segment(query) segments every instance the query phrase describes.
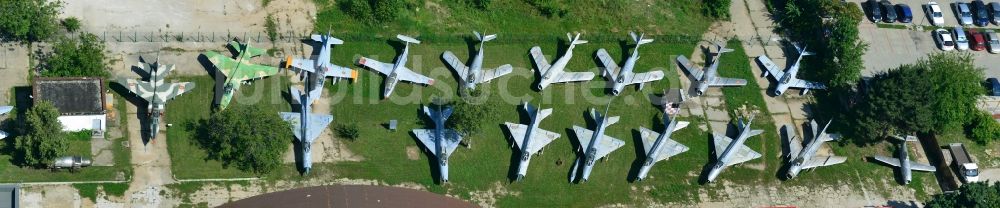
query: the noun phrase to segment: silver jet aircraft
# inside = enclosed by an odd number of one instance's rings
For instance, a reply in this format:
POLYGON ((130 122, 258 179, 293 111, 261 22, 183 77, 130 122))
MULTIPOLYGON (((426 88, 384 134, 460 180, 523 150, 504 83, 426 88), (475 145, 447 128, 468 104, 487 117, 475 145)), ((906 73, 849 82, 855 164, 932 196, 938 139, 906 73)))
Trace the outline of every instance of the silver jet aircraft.
POLYGON ((594 165, 595 161, 606 156, 624 145, 624 141, 608 136, 604 134, 607 127, 618 122, 619 118, 618 116, 607 118, 607 109, 604 116, 592 108, 590 112, 591 118, 594 119, 596 124, 595 129, 597 131, 592 131, 585 128, 573 125, 573 129, 580 144, 578 150, 583 157, 577 157, 572 169, 570 178, 570 182, 575 181, 577 175, 581 175, 581 182, 587 181, 594 165), (577 171, 582 165, 582 173, 577 171))
POLYGON ((795 44, 792 44, 800 54, 793 65, 783 72, 765 55, 759 56, 757 59, 766 69, 764 76, 770 75, 775 80, 777 85, 774 92, 775 96, 780 95, 789 88, 802 88, 801 94, 806 94, 811 89, 826 89, 825 85, 821 83, 798 79, 796 76, 800 66, 800 62, 804 56, 813 55, 813 53, 809 52, 795 44))
POLYGON ((645 161, 639 171, 636 179, 640 181, 646 177, 650 169, 656 162, 667 159, 678 154, 688 151, 688 147, 673 140, 671 138, 672 133, 689 125, 689 122, 679 121, 676 119, 671 119, 669 115, 664 115, 663 121, 666 125, 664 133, 660 134, 652 130, 640 126, 640 134, 642 139, 642 143, 645 153, 645 161))
POLYGON ((917 163, 908 159, 908 155, 906 142, 912 142, 917 141, 916 137, 910 136, 904 138, 897 136, 892 137, 900 141, 897 158, 881 156, 873 156, 873 158, 881 162, 892 166, 899 167, 903 178, 904 185, 912 181, 912 170, 932 172, 936 172, 936 167, 926 164, 917 163))
POLYGON ((161 65, 158 60, 154 63, 147 63, 139 62, 137 66, 148 74, 148 82, 134 79, 120 79, 116 81, 126 87, 130 91, 148 102, 147 110, 150 121, 149 124, 149 135, 150 140, 155 140, 160 121, 165 111, 165 102, 188 91, 194 89, 195 84, 190 82, 174 83, 165 83, 165 79, 168 73, 174 69, 174 65, 161 65))
POLYGON ((471 65, 467 66, 450 51, 445 51, 442 56, 449 65, 455 70, 459 77, 459 81, 468 89, 475 89, 476 84, 487 82, 495 78, 508 74, 512 72, 512 66, 509 64, 502 65, 495 69, 489 70, 482 69, 482 64, 484 56, 484 52, 483 48, 486 42, 496 38, 495 34, 484 36, 474 30, 475 37, 480 41, 480 46, 478 52, 474 57, 471 63, 471 65))
MULTIPOLYGON (((292 112, 279 112, 282 119, 292 124, 291 128, 301 147, 302 157, 303 175, 308 174, 311 169, 311 145, 322 132, 332 122, 333 116, 326 114, 316 114, 310 113, 311 109, 311 103, 321 94, 322 88, 312 89, 312 85, 306 84, 306 92, 302 92, 298 88, 290 87, 290 92, 294 102, 299 104, 300 109, 298 113, 292 112), (308 92, 316 91, 316 93, 308 93, 308 92)), ((307 75, 316 76, 320 76, 317 74, 310 73, 307 75)), ((325 79, 323 76, 318 79, 325 79)))
POLYGON ((572 58, 575 45, 587 43, 585 40, 580 40, 580 35, 579 33, 574 37, 567 33, 567 37, 570 41, 570 45, 566 50, 565 54, 550 65, 546 59, 539 46, 535 46, 530 49, 530 53, 537 67, 540 76, 540 78, 537 88, 540 92, 549 85, 555 83, 560 83, 580 81, 588 81, 593 79, 595 75, 593 72, 564 72, 565 68, 569 60, 572 58))
POLYGON ((552 113, 552 109, 539 109, 525 102, 523 105, 526 112, 530 118, 530 123, 527 125, 505 122, 505 125, 511 133, 512 139, 522 155, 519 163, 518 170, 517 181, 521 180, 526 175, 528 165, 532 155, 538 152, 548 144, 561 136, 560 134, 539 128, 539 123, 552 113))
POLYGON ((820 129, 816 121, 812 120, 810 123, 813 137, 803 149, 802 142, 798 140, 793 127, 786 124, 784 128, 787 136, 790 149, 789 154, 789 159, 790 165, 787 171, 787 178, 795 178, 801 170, 833 165, 845 162, 847 158, 838 156, 823 156, 817 157, 816 154, 822 144, 826 142, 835 140, 841 137, 837 134, 829 134, 826 132, 832 120, 820 129))
MULTIPOLYGON (((13 106, 0 106, 0 115, 3 115, 13 110, 13 106)), ((10 135, 8 133, 1 130, 0 131, 0 139, 3 139, 5 138, 10 135)))
POLYGON ((761 155, 743 144, 750 137, 761 134, 764 130, 755 130, 751 129, 751 124, 753 117, 751 116, 746 122, 740 121, 738 128, 740 129, 740 133, 736 139, 734 140, 722 134, 717 133, 713 133, 715 152, 717 159, 715 163, 708 174, 707 179, 708 182, 713 182, 715 179, 726 167, 752 160, 760 157, 761 155))
POLYGON ((711 55, 716 59, 710 65, 703 70, 696 69, 685 56, 681 55, 676 58, 680 66, 690 74, 694 79, 698 81, 696 94, 693 96, 699 96, 705 93, 708 87, 740 86, 746 85, 747 81, 744 79, 718 77, 718 68, 720 60, 720 57, 723 53, 732 52, 732 49, 725 48, 725 46, 720 43, 716 43, 718 50, 717 52, 711 55))
POLYGON ((597 56, 604 66, 603 76, 613 83, 612 88, 612 95, 618 95, 626 85, 634 84, 638 84, 638 90, 641 90, 645 83, 653 81, 660 80, 664 77, 664 73, 660 70, 642 73, 633 73, 633 71, 636 61, 640 58, 638 50, 641 45, 648 43, 653 42, 653 39, 643 39, 643 35, 637 35, 633 32, 628 33, 636 44, 630 57, 626 59, 623 66, 619 67, 605 49, 602 48, 597 51, 597 56))
MULTIPOLYGON (((303 71, 302 76, 305 77, 307 72, 312 73, 313 77, 312 82, 306 84, 312 84, 313 91, 309 94, 321 92, 327 77, 333 77, 335 82, 337 79, 344 78, 357 79, 358 72, 349 68, 336 65, 330 62, 331 50, 331 46, 343 44, 343 41, 332 36, 328 33, 327 35, 319 35, 315 34, 311 36, 311 39, 321 43, 318 56, 315 60, 295 58, 294 60, 291 56, 287 56, 286 64, 286 68, 294 67, 303 71)), ((320 94, 314 94, 310 97, 319 98, 320 94)))
POLYGON ((444 183, 448 182, 448 158, 459 145, 462 138, 460 134, 454 130, 445 128, 445 122, 452 113, 452 109, 450 106, 443 109, 434 110, 424 105, 423 111, 434 121, 435 129, 414 129, 413 132, 429 152, 437 157, 440 175, 440 181, 444 183))
POLYGON ((405 48, 394 64, 383 63, 375 60, 363 57, 359 59, 358 64, 365 66, 386 76, 384 82, 385 86, 383 92, 383 99, 388 98, 399 80, 428 85, 433 85, 435 80, 417 73, 405 67, 408 56, 408 49, 410 44, 419 44, 420 41, 408 36, 400 35, 396 37, 406 43, 405 48))

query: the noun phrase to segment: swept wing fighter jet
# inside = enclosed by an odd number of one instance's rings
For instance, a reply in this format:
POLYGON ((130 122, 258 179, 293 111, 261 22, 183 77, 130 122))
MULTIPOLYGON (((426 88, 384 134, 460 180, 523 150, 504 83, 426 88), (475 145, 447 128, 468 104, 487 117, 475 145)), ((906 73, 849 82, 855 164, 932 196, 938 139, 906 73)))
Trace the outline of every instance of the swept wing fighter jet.
POLYGON ((707 177, 707 182, 713 182, 715 179, 726 167, 752 160, 760 157, 761 155, 743 144, 748 138, 762 133, 762 130, 754 130, 750 127, 753 117, 751 116, 745 123, 741 120, 739 125, 740 133, 736 139, 734 140, 722 134, 717 133, 713 133, 714 139, 715 153, 717 157, 716 162, 711 169, 707 177))
POLYGON ((642 73, 633 73, 634 66, 637 60, 640 58, 638 50, 641 45, 648 43, 653 42, 653 39, 643 39, 643 35, 637 35, 633 32, 628 33, 636 44, 630 57, 626 59, 623 66, 619 67, 605 49, 602 48, 597 51, 597 56, 604 66, 603 76, 613 82, 612 91, 612 95, 618 95, 626 85, 637 84, 640 91, 645 83, 662 79, 664 77, 664 73, 660 70, 642 73))
POLYGON ((904 138, 897 136, 892 137, 900 141, 897 158, 881 156, 873 156, 873 158, 883 163, 900 168, 901 173, 903 177, 904 185, 912 181, 912 170, 932 172, 936 172, 936 167, 926 164, 917 163, 908 159, 908 155, 906 142, 912 142, 917 141, 916 137, 910 136, 904 138))
MULTIPOLYGON (((310 93, 305 93, 294 87, 290 88, 291 97, 295 103, 298 103, 300 108, 298 113, 292 112, 279 112, 282 119, 292 124, 291 127, 294 135, 301 145, 302 157, 303 174, 308 174, 311 169, 311 145, 322 132, 332 122, 333 116, 326 114, 316 114, 310 113, 311 109, 311 103, 320 95, 323 88, 310 89, 312 85, 306 84, 306 90, 310 93)), ((312 73, 308 73, 312 76, 316 76, 320 79, 325 79, 325 77, 319 77, 320 75, 312 73)))
POLYGON ((178 83, 166 83, 165 79, 168 73, 174 69, 175 65, 162 65, 158 60, 154 63, 147 63, 139 62, 137 66, 148 74, 148 81, 142 81, 134 79, 120 79, 116 81, 141 98, 147 101, 147 116, 149 116, 149 140, 155 140, 160 121, 165 111, 165 103, 173 98, 195 88, 195 83, 186 82, 178 83))
POLYGON ((645 156, 646 156, 645 161, 639 171, 636 179, 642 181, 647 175, 652 166, 658 161, 665 160, 671 157, 689 150, 687 146, 679 143, 671 138, 672 133, 689 125, 689 122, 679 121, 675 118, 671 119, 669 115, 664 115, 663 121, 666 125, 664 133, 660 134, 652 130, 640 126, 640 133, 645 156))
POLYGON ((595 161, 606 156, 624 145, 624 141, 605 135, 605 128, 619 121, 619 116, 607 118, 607 109, 604 115, 602 115, 592 108, 590 112, 591 118, 594 119, 596 124, 595 129, 597 131, 592 131, 585 128, 573 125, 573 129, 581 147, 577 149, 583 157, 578 157, 573 165, 570 178, 570 182, 574 181, 578 175, 582 175, 581 182, 587 181, 594 165, 595 161), (582 173, 577 170, 582 166, 582 173))
POLYGON ((434 121, 435 129, 414 129, 413 132, 429 152, 437 157, 440 175, 440 180, 443 184, 448 182, 448 158, 458 146, 463 137, 454 130, 445 128, 445 122, 452 113, 452 109, 450 106, 443 109, 434 110, 424 105, 423 111, 434 121))
POLYGON ((585 40, 580 40, 580 35, 578 32, 574 39, 574 37, 567 33, 567 37, 570 41, 570 45, 566 50, 565 54, 550 65, 546 59, 539 46, 535 46, 530 49, 530 53, 537 67, 540 76, 540 80, 537 88, 540 92, 549 85, 555 83, 560 83, 580 81, 588 81, 594 78, 595 74, 592 72, 565 72, 565 67, 573 55, 572 51, 575 47, 575 45, 587 43, 585 40))
MULTIPOLYGON (((0 115, 3 115, 13 110, 13 106, 0 106, 0 115)), ((0 139, 3 139, 5 138, 10 135, 8 133, 1 130, 0 131, 0 139)))
POLYGON ((688 72, 694 79, 698 81, 696 94, 693 96, 699 96, 705 93, 708 87, 740 86, 746 85, 747 81, 744 79, 718 77, 718 68, 720 60, 720 57, 723 53, 732 52, 732 49, 725 48, 725 46, 720 43, 716 43, 718 50, 717 52, 712 54, 715 59, 710 66, 702 70, 695 68, 685 56, 681 55, 676 58, 680 66, 688 72))
POLYGON ((265 54, 266 50, 259 48, 251 47, 249 43, 241 44, 236 41, 230 41, 228 45, 236 50, 235 58, 223 55, 214 51, 210 51, 203 53, 213 64, 217 70, 223 73, 226 77, 222 98, 219 103, 219 108, 223 110, 228 106, 231 101, 235 91, 238 90, 242 83, 248 83, 247 81, 277 74, 278 68, 270 66, 260 65, 250 63, 251 58, 265 54))
POLYGON ((803 150, 801 141, 798 140, 793 127, 789 125, 784 126, 790 147, 789 158, 790 165, 787 171, 787 178, 795 178, 801 170, 833 165, 845 162, 847 158, 838 156, 816 156, 816 152, 823 143, 835 140, 841 136, 834 134, 828 134, 826 131, 832 121, 831 119, 821 130, 815 120, 811 120, 810 125, 814 138, 809 141, 803 150))
POLYGON ((472 63, 468 67, 450 51, 445 51, 442 56, 449 65, 455 70, 459 77, 459 81, 468 89, 475 89, 476 84, 487 82, 495 78, 508 74, 512 72, 512 66, 509 64, 502 65, 495 69, 489 70, 482 69, 482 64, 484 56, 484 51, 483 49, 485 42, 492 40, 496 38, 495 34, 484 36, 474 30, 475 37, 480 41, 480 46, 477 55, 474 56, 472 63))
MULTIPOLYGON (((324 85, 326 77, 331 77, 335 80, 342 78, 349 78, 353 80, 357 78, 357 71, 330 63, 331 46, 343 44, 343 41, 332 36, 328 33, 327 35, 319 35, 315 34, 311 36, 311 39, 322 44, 319 49, 319 55, 315 60, 305 59, 294 59, 290 56, 287 57, 285 68, 295 67, 306 72, 313 73, 312 85, 313 91, 320 92, 324 85)), ((309 96, 314 98, 318 98, 318 94, 309 96)), ((310 93, 315 93, 311 91, 310 93)))
POLYGON ((530 118, 530 123, 527 125, 505 122, 505 125, 510 132, 514 143, 522 154, 518 168, 517 180, 521 180, 526 175, 528 165, 532 155, 539 151, 551 142, 560 137, 560 134, 539 128, 539 123, 552 113, 552 109, 539 109, 525 102, 523 105, 526 112, 530 118))
POLYGON ((358 64, 365 66, 386 76, 384 81, 385 87, 383 90, 383 99, 388 98, 399 80, 406 81, 420 84, 431 85, 435 82, 435 80, 415 72, 405 67, 408 56, 408 49, 410 44, 420 44, 420 41, 410 37, 402 35, 397 35, 397 38, 406 43, 405 48, 394 64, 383 63, 369 58, 362 57, 358 60, 358 64))
POLYGON ((775 96, 780 95, 789 88, 802 88, 801 94, 806 94, 811 89, 826 89, 825 85, 821 83, 798 79, 796 76, 800 66, 800 62, 804 56, 813 55, 813 53, 806 51, 805 48, 801 48, 797 45, 793 44, 799 53, 798 57, 793 65, 783 72, 765 55, 759 56, 757 59, 766 69, 764 76, 770 75, 775 80, 777 85, 774 92, 775 96))

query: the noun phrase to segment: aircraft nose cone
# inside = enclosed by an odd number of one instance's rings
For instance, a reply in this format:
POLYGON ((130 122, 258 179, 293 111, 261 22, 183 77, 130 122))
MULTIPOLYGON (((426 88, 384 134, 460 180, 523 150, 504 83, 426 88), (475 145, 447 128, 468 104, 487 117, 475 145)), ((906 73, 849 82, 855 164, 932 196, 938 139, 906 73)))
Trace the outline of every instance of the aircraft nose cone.
POLYGON ((783 92, 779 90, 775 90, 774 93, 776 95, 781 95, 782 93, 783 92))
POLYGON ((615 95, 617 95, 621 92, 617 90, 616 90, 612 90, 612 94, 615 95))
POLYGON ((304 168, 302 175, 304 176, 309 174, 309 173, 311 169, 311 168, 306 167, 308 168, 304 168))

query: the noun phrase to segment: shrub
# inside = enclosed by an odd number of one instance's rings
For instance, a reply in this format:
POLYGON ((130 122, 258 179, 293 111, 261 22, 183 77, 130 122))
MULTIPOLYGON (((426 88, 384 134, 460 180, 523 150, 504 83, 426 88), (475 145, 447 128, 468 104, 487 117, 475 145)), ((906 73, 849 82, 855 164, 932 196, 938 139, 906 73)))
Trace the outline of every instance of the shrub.
POLYGON ((355 123, 351 123, 349 124, 338 124, 335 129, 339 137, 346 138, 352 140, 356 140, 360 135, 359 128, 357 124, 355 123))
POLYGON ((992 115, 986 112, 981 111, 973 117, 971 122, 966 127, 967 136, 974 141, 981 144, 987 144, 996 139, 1000 137, 1000 123, 993 119, 992 115))
POLYGON ((705 15, 708 16, 719 19, 724 19, 728 20, 730 17, 729 8, 732 0, 704 0, 702 6, 702 10, 705 15))
POLYGON ((274 19, 272 14, 268 14, 265 19, 265 23, 264 26, 268 37, 271 42, 275 42, 276 41, 278 32, 277 31, 277 25, 275 19, 274 19))
POLYGON ((70 17, 65 19, 62 21, 62 24, 67 31, 70 32, 74 32, 78 30, 81 26, 80 20, 74 17, 70 17))

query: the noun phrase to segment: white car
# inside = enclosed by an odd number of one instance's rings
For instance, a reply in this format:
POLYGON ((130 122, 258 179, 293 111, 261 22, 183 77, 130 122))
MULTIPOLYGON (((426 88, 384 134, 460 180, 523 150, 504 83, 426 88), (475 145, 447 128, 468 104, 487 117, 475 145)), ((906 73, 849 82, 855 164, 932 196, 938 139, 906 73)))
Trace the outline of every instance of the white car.
POLYGON ((944 51, 950 51, 954 50, 955 46, 955 42, 953 38, 951 33, 948 30, 944 29, 938 29, 933 32, 934 34, 934 38, 937 43, 938 44, 940 49, 944 51))
POLYGON ((927 14, 932 25, 939 26, 943 24, 944 24, 944 17, 941 8, 939 4, 935 2, 929 2, 927 5, 927 10, 925 10, 929 13, 927 14))
POLYGON ((969 48, 969 41, 967 37, 967 35, 963 28, 959 26, 956 26, 952 32, 953 37, 956 43, 956 49, 961 51, 968 50, 969 48))

